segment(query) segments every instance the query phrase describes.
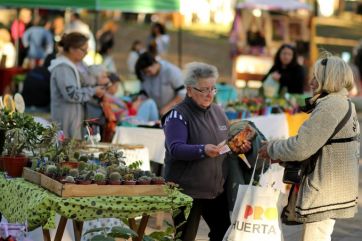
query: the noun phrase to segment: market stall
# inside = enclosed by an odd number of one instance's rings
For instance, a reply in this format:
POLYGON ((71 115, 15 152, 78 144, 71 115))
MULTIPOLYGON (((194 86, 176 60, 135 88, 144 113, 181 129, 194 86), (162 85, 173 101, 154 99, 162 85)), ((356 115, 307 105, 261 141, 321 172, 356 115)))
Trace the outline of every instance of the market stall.
POLYGON ((187 206, 188 210, 191 209, 192 199, 176 190, 169 192, 167 196, 142 196, 128 197, 116 196, 64 198, 55 195, 36 185, 26 181, 22 178, 12 179, 5 179, 3 173, 0 173, 0 186, 2 191, 0 193, 0 211, 9 222, 28 223, 29 230, 33 230, 39 227, 43 227, 44 236, 44 240, 50 241, 49 229, 58 228, 54 241, 61 241, 66 223, 68 219, 73 221, 73 225, 78 227, 75 231, 76 240, 80 240, 82 222, 88 220, 93 220, 99 218, 110 218, 129 219, 130 227, 134 227, 141 237, 147 224, 148 216, 158 211, 172 212, 181 206, 187 206), (138 230, 138 226, 134 226, 134 217, 143 216, 143 230, 138 230), (57 228, 55 221, 56 213, 62 216, 57 228))
POLYGON ((309 41, 309 35, 308 24, 310 15, 309 10, 311 9, 309 5, 295 0, 282 1, 278 0, 269 1, 259 0, 242 0, 237 2, 235 9, 235 16, 230 33, 231 53, 233 57, 233 79, 246 81, 253 85, 253 81, 260 81, 273 64, 273 57, 280 45, 284 43, 291 43, 295 44, 309 41))

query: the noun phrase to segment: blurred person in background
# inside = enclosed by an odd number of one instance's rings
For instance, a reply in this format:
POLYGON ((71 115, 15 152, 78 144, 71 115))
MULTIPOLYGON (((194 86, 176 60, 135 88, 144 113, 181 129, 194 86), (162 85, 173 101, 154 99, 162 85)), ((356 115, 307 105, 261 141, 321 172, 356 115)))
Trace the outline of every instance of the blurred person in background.
POLYGON ((4 28, 1 28, 0 31, 0 61, 5 61, 3 62, 4 63, 0 62, 1 67, 10 68, 15 66, 16 60, 16 50, 12 42, 11 43, 11 38, 10 34, 8 30, 4 28))
POLYGON ((107 71, 110 72, 117 73, 116 65, 115 64, 111 53, 112 53, 113 48, 115 43, 115 34, 117 33, 118 27, 117 23, 113 21, 107 21, 97 33, 98 47, 98 53, 102 55, 103 60, 102 64, 106 67, 107 71))
POLYGON ((135 71, 138 78, 141 82, 141 91, 147 96, 151 98, 156 102, 159 112, 161 116, 167 112, 184 99, 186 93, 186 89, 185 89, 181 70, 176 66, 164 60, 157 61, 153 55, 147 52, 141 54, 136 63, 135 71))
POLYGON ((128 55, 127 62, 127 63, 129 74, 131 77, 131 78, 135 76, 135 69, 136 63, 139 57, 145 50, 141 41, 137 40, 135 40, 132 44, 131 49, 128 55))
POLYGON ((54 38, 54 42, 57 43, 60 41, 62 36, 64 32, 65 23, 64 22, 64 17, 62 16, 57 16, 53 19, 52 24, 51 31, 54 38))
POLYGON ((119 122, 126 121, 132 124, 140 125, 147 124, 150 122, 157 123, 159 120, 159 116, 157 106, 154 100, 143 95, 136 95, 131 97, 127 97, 119 98, 115 96, 118 90, 119 84, 121 81, 119 77, 114 73, 110 73, 109 77, 111 84, 107 89, 106 97, 111 105, 111 108, 116 117, 118 123, 119 122))
POLYGON ((48 69, 52 60, 56 58, 55 54, 51 54, 46 57, 43 65, 35 68, 26 73, 22 93, 25 103, 26 107, 25 112, 33 112, 37 113, 41 112, 48 113, 50 112, 50 73, 48 69))
POLYGON ((147 42, 149 47, 150 46, 154 46, 151 48, 156 50, 157 55, 161 58, 165 58, 167 54, 169 48, 170 42, 170 36, 166 33, 166 29, 164 25, 158 22, 151 24, 151 32, 147 42))
POLYGON ((263 79, 264 82, 269 76, 274 80, 279 83, 279 89, 278 93, 282 94, 286 92, 292 94, 304 94, 304 83, 305 75, 304 70, 302 66, 298 64, 297 59, 297 55, 296 48, 291 45, 287 44, 283 44, 278 50, 275 56, 274 60, 274 64, 267 74, 265 76, 263 79))
POLYGON ((23 45, 21 39, 27 28, 28 28, 32 18, 32 15, 31 10, 23 8, 24 9, 21 9, 19 13, 19 17, 12 22, 11 27, 11 36, 15 47, 17 42, 19 44, 18 53, 18 66, 22 66, 24 60, 26 56, 27 50, 23 45))
POLYGON ((63 131, 66 138, 82 139, 82 127, 84 119, 84 109, 83 105, 94 96, 101 98, 105 93, 105 88, 100 86, 94 87, 81 87, 80 78, 76 65, 77 63, 81 62, 87 53, 88 47, 88 38, 83 34, 75 32, 64 35, 59 43, 60 47, 62 47, 62 54, 52 61, 49 70, 51 73, 51 116, 54 121, 59 123, 60 127, 63 131))
POLYGON ((88 24, 87 24, 83 21, 82 20, 80 14, 74 11, 71 15, 69 23, 65 25, 64 33, 78 32, 83 34, 84 35, 88 38, 88 49, 87 54, 83 59, 83 61, 87 63, 89 65, 97 64, 101 64, 103 60, 100 54, 97 54, 96 49, 96 43, 95 38, 88 24))
POLYGON ((35 21, 34 25, 26 30, 22 37, 22 43, 25 48, 29 48, 27 54, 26 59, 28 62, 27 67, 31 69, 35 67, 43 65, 44 60, 47 55, 52 53, 54 49, 54 45, 53 36, 50 30, 51 26, 51 22, 44 18, 35 21))

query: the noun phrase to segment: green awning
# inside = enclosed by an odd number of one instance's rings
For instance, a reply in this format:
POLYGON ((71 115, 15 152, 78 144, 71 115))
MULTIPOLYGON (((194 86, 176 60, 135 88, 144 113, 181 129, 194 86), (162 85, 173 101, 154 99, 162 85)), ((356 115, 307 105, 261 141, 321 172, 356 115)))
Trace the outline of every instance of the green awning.
POLYGON ((58 9, 62 9, 71 8, 73 9, 77 8, 93 10, 119 10, 125 12, 141 12, 145 13, 162 12, 178 12, 180 8, 180 0, 0 0, 0 6, 6 7, 23 8, 21 7, 32 8, 58 9))

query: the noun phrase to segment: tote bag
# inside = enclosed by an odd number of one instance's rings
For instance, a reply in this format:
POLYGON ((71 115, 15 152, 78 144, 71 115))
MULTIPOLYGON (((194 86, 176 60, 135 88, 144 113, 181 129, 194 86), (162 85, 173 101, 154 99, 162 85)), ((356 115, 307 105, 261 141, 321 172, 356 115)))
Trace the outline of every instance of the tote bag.
MULTIPOLYGON (((281 229, 281 224, 280 217, 281 207, 279 198, 280 196, 280 191, 272 187, 272 185, 266 185, 263 187, 253 185, 256 164, 255 164, 251 180, 249 185, 239 185, 236 203, 235 204, 231 219, 231 225, 225 235, 223 241, 283 241, 283 237, 281 229)), ((270 180, 270 184, 274 181, 270 180)))

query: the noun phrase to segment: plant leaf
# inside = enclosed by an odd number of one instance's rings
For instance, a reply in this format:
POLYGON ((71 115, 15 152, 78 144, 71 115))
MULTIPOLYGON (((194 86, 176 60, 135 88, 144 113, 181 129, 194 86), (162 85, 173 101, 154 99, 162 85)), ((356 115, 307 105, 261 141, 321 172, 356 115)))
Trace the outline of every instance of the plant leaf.
POLYGON ((127 238, 134 237, 138 237, 138 234, 134 231, 131 229, 127 227, 126 227, 117 226, 112 228, 110 234, 109 232, 109 236, 114 237, 127 238))
POLYGON ((115 239, 113 238, 102 235, 96 235, 89 240, 91 241, 115 241, 115 239))
POLYGON ((83 234, 84 235, 91 233, 104 231, 106 229, 103 227, 99 227, 97 228, 89 229, 88 231, 83 234))

